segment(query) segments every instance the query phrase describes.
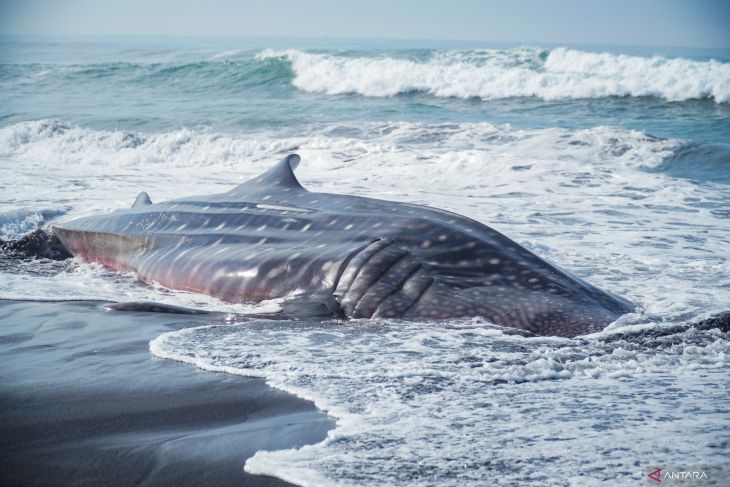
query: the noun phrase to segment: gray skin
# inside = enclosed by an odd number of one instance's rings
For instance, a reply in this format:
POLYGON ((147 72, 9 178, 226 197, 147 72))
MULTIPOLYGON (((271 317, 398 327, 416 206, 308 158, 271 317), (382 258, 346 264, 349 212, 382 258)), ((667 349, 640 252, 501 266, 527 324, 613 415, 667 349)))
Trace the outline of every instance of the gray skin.
POLYGON ((135 271, 141 279, 174 289, 204 293, 229 302, 251 302, 284 297, 300 303, 314 303, 309 314, 353 318, 445 319, 480 316, 498 325, 522 329, 539 335, 574 336, 596 331, 635 308, 630 302, 601 290, 555 267, 491 228, 461 215, 423 206, 352 196, 310 192, 302 187, 292 172, 301 158, 293 153, 268 171, 223 194, 185 198, 153 205, 146 193, 140 194, 132 208, 57 225, 53 231, 70 253, 116 270, 135 271))

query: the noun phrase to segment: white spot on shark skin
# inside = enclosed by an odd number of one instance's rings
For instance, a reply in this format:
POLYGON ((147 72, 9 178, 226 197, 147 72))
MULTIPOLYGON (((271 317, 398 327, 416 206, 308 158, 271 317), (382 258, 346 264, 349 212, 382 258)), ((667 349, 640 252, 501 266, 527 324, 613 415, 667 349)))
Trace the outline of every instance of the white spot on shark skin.
POLYGON ((215 230, 220 230, 224 228, 225 228, 225 223, 221 223, 220 225, 215 228, 215 230))
POLYGON ((471 241, 467 243, 466 247, 469 248, 473 248, 477 246, 477 242, 475 241, 471 241))
MULTIPOLYGON (((310 210, 299 208, 293 207, 289 207, 277 205, 265 204, 257 204, 256 207, 260 209, 267 210, 286 211, 290 211, 304 213, 308 213, 310 210)), ((267 198, 262 198, 265 199, 267 198)))
POLYGON ((289 268, 288 264, 282 264, 271 269, 267 274, 265 278, 265 280, 269 280, 273 279, 282 274, 286 273, 289 269, 289 268))
POLYGON ((489 264, 493 265, 497 265, 500 264, 501 260, 498 258, 493 258, 488 260, 489 264))
POLYGON ((420 247, 423 248, 428 248, 431 246, 431 242, 429 240, 425 240, 421 242, 420 247))
POLYGON ((343 229, 347 230, 351 230, 354 226, 353 224, 349 224, 343 229))
POLYGON ((328 224, 328 226, 334 225, 337 221, 337 219, 335 219, 331 220, 328 224))
POLYGON ((438 236, 438 240, 442 242, 447 240, 448 239, 448 235, 444 234, 442 234, 438 236))
POLYGON ((311 223, 307 223, 300 231, 301 232, 307 232, 311 227, 312 226, 311 223))
POLYGON ((374 224, 370 227, 375 228, 379 228, 383 224, 379 222, 374 224))
POLYGON ((262 200, 269 200, 271 197, 271 195, 267 195, 263 197, 262 200))
MULTIPOLYGON (((260 232, 266 229, 267 227, 267 225, 265 224, 263 224, 254 231, 259 232, 260 232)), ((240 227, 239 228, 243 227, 243 225, 240 227)))
POLYGON ((177 229, 177 231, 181 231, 187 228, 187 224, 184 224, 180 225, 177 229))
POLYGON ((257 242, 256 245, 266 244, 265 243, 267 242, 268 238, 263 238, 257 242))
POLYGON ((240 277, 252 279, 257 277, 259 270, 258 266, 247 270, 239 271, 234 274, 240 277))

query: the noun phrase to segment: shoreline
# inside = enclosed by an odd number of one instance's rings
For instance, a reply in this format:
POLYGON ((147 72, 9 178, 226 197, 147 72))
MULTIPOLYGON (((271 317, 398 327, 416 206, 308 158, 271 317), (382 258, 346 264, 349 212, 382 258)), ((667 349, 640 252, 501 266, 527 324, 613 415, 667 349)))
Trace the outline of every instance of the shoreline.
POLYGON ((265 385, 264 380, 203 371, 188 365, 153 357, 148 348, 149 341, 164 332, 205 324, 201 319, 189 316, 149 313, 101 312, 98 301, 49 302, 0 300, 0 347, 5 363, 0 375, 0 417, 4 431, 0 443, 0 475, 3 485, 49 485, 53 484, 98 485, 246 485, 279 486, 292 485, 277 478, 251 475, 243 471, 245 460, 259 451, 291 448, 322 441, 335 423, 311 403, 265 385))

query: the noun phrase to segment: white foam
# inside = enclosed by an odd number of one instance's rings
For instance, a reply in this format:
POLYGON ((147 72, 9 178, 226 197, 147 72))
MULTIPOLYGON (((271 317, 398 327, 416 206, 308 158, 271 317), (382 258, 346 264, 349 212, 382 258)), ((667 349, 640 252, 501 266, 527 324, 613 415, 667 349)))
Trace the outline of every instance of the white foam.
POLYGON ((42 227, 45 222, 63 214, 65 210, 12 210, 0 212, 0 239, 17 239, 24 235, 42 227))
POLYGON ((719 465, 723 454, 711 446, 717 435, 730 425, 730 419, 717 409, 725 401, 730 343, 717 332, 689 332, 649 344, 627 340, 610 342, 512 337, 476 320, 469 322, 438 323, 367 322, 312 325, 257 322, 236 326, 195 328, 165 334, 150 342, 150 350, 157 356, 186 362, 207 370, 261 377, 273 386, 313 401, 337 419, 337 426, 322 443, 291 450, 258 453, 245 463, 248 473, 272 475, 305 486, 344 485, 482 485, 491 478, 497 484, 545 484, 545 479, 562 483, 572 471, 598 481, 627 484, 641 479, 641 465, 653 463, 659 445, 673 444, 671 455, 690 463, 719 465), (691 436, 691 444, 681 440, 691 436))
POLYGON ((730 101, 730 64, 713 61, 698 61, 680 58, 646 57, 587 52, 560 47, 549 52, 541 49, 524 47, 515 49, 437 52, 426 60, 415 60, 393 57, 352 57, 329 54, 310 53, 292 49, 283 51, 266 50, 257 55, 260 59, 279 57, 289 60, 295 73, 294 85, 302 90, 331 94, 356 93, 368 96, 384 97, 416 91, 425 92, 437 97, 479 98, 487 100, 511 97, 537 97, 548 100, 618 96, 653 96, 671 101, 712 98, 719 103, 730 101))

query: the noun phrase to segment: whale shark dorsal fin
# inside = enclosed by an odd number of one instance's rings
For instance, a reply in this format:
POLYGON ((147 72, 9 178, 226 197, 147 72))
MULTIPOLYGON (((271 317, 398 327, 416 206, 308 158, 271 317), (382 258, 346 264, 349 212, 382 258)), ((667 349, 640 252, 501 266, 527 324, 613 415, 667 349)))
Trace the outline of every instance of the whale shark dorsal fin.
POLYGON ((273 185, 285 187, 303 188, 294 174, 294 170, 298 165, 302 158, 297 154, 291 154, 285 157, 270 169, 253 180, 259 185, 273 185))
POLYGON ((136 208, 152 204, 152 202, 149 196, 145 191, 139 193, 139 194, 135 200, 131 208, 136 208))
POLYGON ((275 187, 291 189, 305 190, 294 174, 294 170, 298 165, 301 159, 298 154, 291 154, 281 159, 278 163, 268 170, 260 175, 234 188, 230 193, 247 192, 254 190, 260 190, 269 187, 275 187))

